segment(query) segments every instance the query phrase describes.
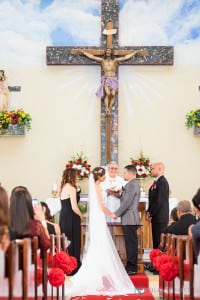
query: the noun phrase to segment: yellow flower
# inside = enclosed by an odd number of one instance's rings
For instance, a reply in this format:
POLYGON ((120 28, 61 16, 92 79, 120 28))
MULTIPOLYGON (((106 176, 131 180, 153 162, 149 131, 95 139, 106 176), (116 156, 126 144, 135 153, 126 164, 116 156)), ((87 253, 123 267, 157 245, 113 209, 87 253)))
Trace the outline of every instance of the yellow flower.
POLYGON ((26 115, 24 114, 26 113, 22 113, 21 116, 23 118, 25 118, 26 115))
POLYGON ((199 123, 198 121, 197 126, 200 127, 200 122, 199 123))

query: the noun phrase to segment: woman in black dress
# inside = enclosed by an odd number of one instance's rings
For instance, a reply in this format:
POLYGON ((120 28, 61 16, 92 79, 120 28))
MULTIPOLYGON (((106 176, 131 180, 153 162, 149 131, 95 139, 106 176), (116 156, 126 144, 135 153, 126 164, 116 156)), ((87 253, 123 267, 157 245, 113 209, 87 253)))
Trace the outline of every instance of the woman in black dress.
POLYGON ((71 242, 70 246, 68 248, 69 254, 73 256, 77 259, 78 266, 77 271, 80 266, 80 260, 81 238, 81 220, 83 216, 78 207, 78 202, 80 198, 80 192, 77 192, 77 172, 74 168, 70 168, 64 170, 61 183, 60 191, 61 207, 60 218, 60 222, 61 233, 64 233, 71 242))

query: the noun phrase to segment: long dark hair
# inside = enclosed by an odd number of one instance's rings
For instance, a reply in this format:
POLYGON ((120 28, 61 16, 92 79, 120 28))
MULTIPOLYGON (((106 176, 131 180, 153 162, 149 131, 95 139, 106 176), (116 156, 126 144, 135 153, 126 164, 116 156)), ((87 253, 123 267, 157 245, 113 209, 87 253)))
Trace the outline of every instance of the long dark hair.
POLYGON ((27 189, 22 188, 18 188, 13 191, 11 195, 10 212, 10 225, 11 229, 20 235, 25 235, 29 233, 30 224, 30 220, 33 220, 34 216, 34 213, 32 203, 32 199, 31 195, 27 189))
POLYGON ((47 204, 45 203, 47 202, 40 202, 41 206, 45 208, 45 219, 48 221, 52 222, 53 221, 53 217, 51 215, 50 210, 47 204))
POLYGON ((9 208, 9 204, 8 195, 5 189, 1 186, 0 187, 0 226, 8 226, 9 224, 9 211, 8 213, 9 208))
POLYGON ((72 168, 68 168, 63 171, 62 179, 60 189, 61 191, 63 187, 66 183, 68 183, 72 186, 76 188, 77 177, 78 173, 76 169, 72 168))

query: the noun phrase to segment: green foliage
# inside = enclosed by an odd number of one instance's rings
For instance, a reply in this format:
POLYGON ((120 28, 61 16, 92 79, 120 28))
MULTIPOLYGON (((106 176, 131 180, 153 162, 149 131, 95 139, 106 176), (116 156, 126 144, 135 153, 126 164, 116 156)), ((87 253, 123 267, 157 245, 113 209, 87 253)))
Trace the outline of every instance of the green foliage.
POLYGON ((195 127, 195 126, 200 127, 200 109, 196 109, 198 110, 192 110, 186 114, 186 120, 185 124, 186 128, 190 128, 195 127))

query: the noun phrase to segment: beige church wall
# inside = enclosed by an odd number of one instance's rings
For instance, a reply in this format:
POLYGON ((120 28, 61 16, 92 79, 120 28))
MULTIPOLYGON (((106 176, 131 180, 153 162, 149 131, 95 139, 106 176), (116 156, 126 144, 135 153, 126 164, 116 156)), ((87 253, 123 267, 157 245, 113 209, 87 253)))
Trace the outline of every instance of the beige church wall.
MULTIPOLYGON (((50 196, 53 183, 60 185, 62 173, 68 160, 73 155, 82 151, 93 165, 99 165, 100 149, 100 102, 94 94, 93 79, 100 77, 99 69, 90 66, 84 67, 46 67, 44 61, 44 66, 36 69, 22 69, 14 70, 14 67, 4 67, 7 77, 7 83, 10 84, 9 79, 13 77, 12 71, 19 77, 16 81, 20 84, 22 89, 20 95, 20 107, 23 107, 25 111, 30 113, 32 117, 32 129, 23 137, 0 137, 0 160, 1 164, 0 173, 0 180, 9 192, 15 185, 24 185, 29 188, 33 196, 42 199, 50 196)), ((83 184, 83 192, 86 192, 85 184, 83 184)))
MULTIPOLYGON (((142 81, 143 88, 134 95, 130 93, 127 98, 129 102, 129 108, 132 112, 131 116, 127 114, 127 108, 123 99, 124 95, 123 86, 120 90, 119 114, 120 118, 119 131, 119 143, 120 165, 125 165, 130 162, 129 158, 137 154, 141 151, 153 161, 163 161, 166 166, 166 175, 170 184, 171 196, 180 199, 191 199, 192 196, 200 186, 198 172, 200 165, 200 138, 193 135, 193 130, 187 130, 185 126, 185 115, 189 110, 199 108, 200 95, 198 90, 200 71, 199 66, 180 66, 175 64, 174 66, 144 67, 129 67, 129 71, 125 67, 121 67, 120 76, 122 77, 126 73, 131 74, 133 68, 142 81)), ((146 179, 143 184, 146 191, 152 181, 151 179, 146 179)), ((134 83, 134 78, 138 83, 137 78, 132 77, 133 83, 133 87, 137 88, 134 83)), ((131 84, 131 79, 130 77, 129 91, 131 84)))
MULTIPOLYGON (((34 196, 42 200, 50 196, 53 183, 60 184, 62 172, 68 159, 77 152, 83 151, 93 167, 100 164, 100 102, 94 95, 100 79, 100 68, 92 66, 85 66, 48 67, 44 65, 39 68, 27 68, 15 70, 11 67, 6 67, 7 83, 11 77, 11 84, 17 82, 21 85, 20 102, 25 111, 30 112, 33 120, 31 131, 23 137, 0 137, 0 158, 1 166, 0 171, 1 181, 9 192, 14 186, 22 184, 28 187, 34 196), (18 77, 13 79, 13 73, 18 77)), ((198 83, 200 72, 198 67, 182 67, 175 65, 173 66, 120 66, 119 77, 120 82, 119 93, 119 155, 120 173, 122 174, 123 166, 129 163, 129 158, 141 150, 153 161, 162 160, 166 165, 166 175, 170 183, 171 195, 180 199, 190 199, 199 186, 198 174, 200 163, 199 151, 200 147, 200 138, 193 135, 192 131, 185 128, 185 115, 188 110, 198 107, 199 98, 198 83), (125 80, 129 77, 129 83, 125 80)), ((87 192, 87 180, 81 183, 83 192, 87 192)), ((150 178, 143 183, 146 191, 151 182, 150 178)))
MULTIPOLYGON (((41 10, 39 1, 7 1, 0 4, 2 14, 0 36, 0 68, 5 70, 8 86, 21 85, 21 93, 10 93, 10 106, 21 107, 32 115, 32 129, 23 137, 0 137, 0 181, 9 193, 15 185, 24 185, 29 188, 33 196, 43 200, 49 197, 54 183, 60 184, 62 173, 70 156, 83 151, 92 167, 100 165, 100 100, 96 98, 95 92, 100 82, 100 66, 46 66, 45 47, 53 44, 52 32, 61 28, 64 33, 62 41, 68 42, 67 38, 79 45, 83 42, 98 46, 100 30, 100 9, 101 1, 87 1, 79 0, 71 3, 64 1, 58 5, 56 0, 41 10)), ((199 177, 200 159, 200 137, 195 137, 192 131, 185 128, 185 115, 189 110, 199 108, 200 94, 198 88, 200 81, 199 37, 194 30, 199 23, 198 7, 190 11, 190 5, 184 9, 188 11, 187 17, 181 15, 181 1, 175 1, 167 8, 164 0, 159 3, 159 9, 155 9, 155 1, 140 1, 126 0, 120 9, 120 45, 173 45, 175 53, 173 66, 120 66, 119 71, 119 158, 120 172, 122 176, 123 166, 130 162, 130 157, 138 154, 142 150, 152 161, 163 161, 166 166, 166 176, 170 183, 171 195, 179 199, 190 199, 200 185, 199 177)), ((83 193, 87 191, 87 180, 80 183, 83 193)), ((143 183, 146 191, 153 179, 149 179, 143 183)), ((197 5, 197 1, 192 1, 193 5, 197 5)))

